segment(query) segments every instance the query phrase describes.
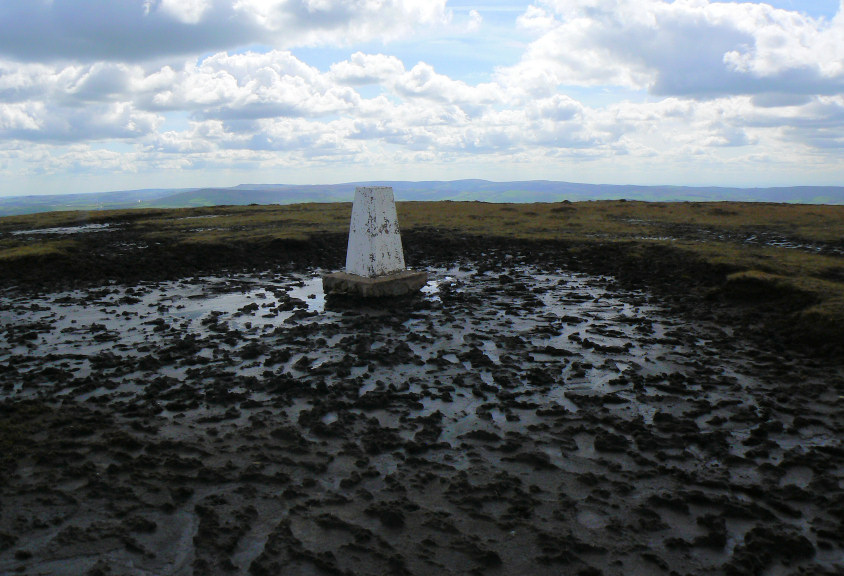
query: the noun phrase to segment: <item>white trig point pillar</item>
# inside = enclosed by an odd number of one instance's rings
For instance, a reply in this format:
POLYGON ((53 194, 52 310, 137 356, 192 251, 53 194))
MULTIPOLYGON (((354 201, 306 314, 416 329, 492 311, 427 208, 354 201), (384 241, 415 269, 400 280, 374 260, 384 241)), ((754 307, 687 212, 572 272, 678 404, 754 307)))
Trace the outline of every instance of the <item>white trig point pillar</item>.
POLYGON ((406 270, 392 187, 357 187, 351 217, 345 272, 338 272, 322 276, 325 294, 342 294, 362 296, 398 296, 419 290, 427 281, 427 273, 406 270))
POLYGON ((392 187, 356 187, 351 218, 345 269, 347 273, 371 278, 396 273, 405 269, 405 264, 392 187))

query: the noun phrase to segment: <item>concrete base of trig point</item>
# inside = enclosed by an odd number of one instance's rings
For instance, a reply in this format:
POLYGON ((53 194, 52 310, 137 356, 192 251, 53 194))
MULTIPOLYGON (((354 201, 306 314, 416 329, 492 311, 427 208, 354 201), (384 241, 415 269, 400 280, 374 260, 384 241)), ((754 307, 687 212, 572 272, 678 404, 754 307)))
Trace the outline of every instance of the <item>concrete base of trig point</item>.
POLYGON ((366 297, 400 296, 420 290, 427 283, 427 273, 405 269, 405 264, 393 192, 391 187, 356 187, 351 217, 345 271, 328 274, 322 277, 325 295, 340 295, 366 297))
POLYGON ((387 275, 372 277, 366 277, 344 272, 339 272, 328 274, 322 277, 324 292, 329 295, 337 295, 369 297, 400 296, 416 292, 422 288, 427 282, 427 273, 423 271, 404 270, 387 275))

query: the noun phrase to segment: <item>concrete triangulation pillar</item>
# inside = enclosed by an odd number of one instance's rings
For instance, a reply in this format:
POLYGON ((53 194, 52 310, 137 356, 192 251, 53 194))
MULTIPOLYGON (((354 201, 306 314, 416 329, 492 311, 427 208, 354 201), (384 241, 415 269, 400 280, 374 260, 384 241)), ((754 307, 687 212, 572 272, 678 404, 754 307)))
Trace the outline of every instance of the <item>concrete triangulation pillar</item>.
POLYGON ((347 273, 367 277, 373 277, 396 273, 405 269, 405 264, 393 192, 392 187, 356 187, 351 218, 345 269, 347 273))
POLYGON ((369 297, 401 295, 417 291, 427 282, 427 273, 406 269, 392 187, 357 187, 351 217, 345 272, 336 272, 323 276, 323 286, 326 294, 342 294, 369 297))

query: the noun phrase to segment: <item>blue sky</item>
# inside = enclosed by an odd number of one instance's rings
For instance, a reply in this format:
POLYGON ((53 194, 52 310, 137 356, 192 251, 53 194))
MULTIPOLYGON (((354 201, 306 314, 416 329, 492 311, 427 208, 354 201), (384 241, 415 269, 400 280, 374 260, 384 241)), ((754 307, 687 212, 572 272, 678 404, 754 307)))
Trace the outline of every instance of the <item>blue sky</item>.
POLYGON ((840 0, 711 2, 707 0, 537 0, 533 2, 441 0, 4 0, 0 6, 0 196, 160 187, 228 186, 243 183, 326 183, 379 179, 549 179, 596 183, 755 186, 844 184, 844 23, 840 0))

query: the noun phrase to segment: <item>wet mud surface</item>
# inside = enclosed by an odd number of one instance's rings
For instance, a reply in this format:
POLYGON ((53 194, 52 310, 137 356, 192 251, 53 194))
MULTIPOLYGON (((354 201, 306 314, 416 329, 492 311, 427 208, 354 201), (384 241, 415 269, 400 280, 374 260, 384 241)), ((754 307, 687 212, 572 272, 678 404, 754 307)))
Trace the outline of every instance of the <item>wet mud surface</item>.
POLYGON ((193 276, 175 280, 114 283, 38 293, 6 287, 0 301, 0 574, 662 574, 840 574, 844 559, 844 367, 749 341, 728 327, 678 314, 652 293, 623 288, 613 278, 577 273, 521 253, 493 250, 476 257, 431 264, 428 286, 414 298, 368 304, 324 299, 317 268, 193 276))

